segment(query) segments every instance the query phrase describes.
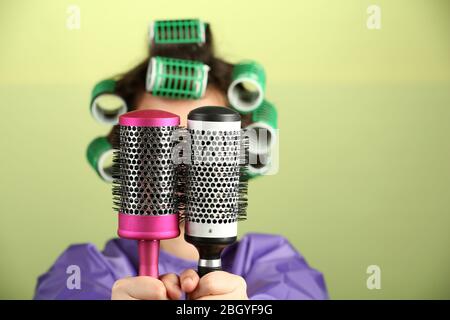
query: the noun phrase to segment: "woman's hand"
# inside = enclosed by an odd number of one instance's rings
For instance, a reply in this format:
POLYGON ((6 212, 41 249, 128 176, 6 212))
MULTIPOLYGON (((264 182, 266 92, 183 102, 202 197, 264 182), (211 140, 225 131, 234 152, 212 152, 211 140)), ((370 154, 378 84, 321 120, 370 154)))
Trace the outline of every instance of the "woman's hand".
POLYGON ((216 271, 208 273, 201 278, 199 278, 197 272, 191 269, 187 269, 180 276, 181 289, 187 293, 190 300, 248 300, 248 298, 246 290, 247 288, 245 280, 241 277, 224 271, 216 271))
POLYGON ((169 300, 167 299, 176 300, 181 299, 181 291, 179 279, 177 275, 172 273, 163 275, 158 279, 145 276, 129 277, 118 280, 113 285, 111 297, 112 300, 169 300))
POLYGON ((200 279, 197 272, 192 269, 188 269, 182 273, 179 278, 176 274, 165 274, 158 279, 150 277, 143 276, 123 278, 115 282, 112 289, 111 299, 116 300, 180 300, 183 290, 188 296, 190 300, 248 300, 246 289, 246 282, 242 277, 222 271, 216 271, 206 274, 200 279))

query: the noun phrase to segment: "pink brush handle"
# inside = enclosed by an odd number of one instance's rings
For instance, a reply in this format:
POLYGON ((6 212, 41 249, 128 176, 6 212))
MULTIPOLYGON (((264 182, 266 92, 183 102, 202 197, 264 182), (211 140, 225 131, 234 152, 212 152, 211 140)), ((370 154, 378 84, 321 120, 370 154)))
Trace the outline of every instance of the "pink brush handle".
POLYGON ((159 245, 159 240, 140 240, 138 245, 139 255, 139 276, 150 276, 155 278, 159 278, 158 269, 159 245))

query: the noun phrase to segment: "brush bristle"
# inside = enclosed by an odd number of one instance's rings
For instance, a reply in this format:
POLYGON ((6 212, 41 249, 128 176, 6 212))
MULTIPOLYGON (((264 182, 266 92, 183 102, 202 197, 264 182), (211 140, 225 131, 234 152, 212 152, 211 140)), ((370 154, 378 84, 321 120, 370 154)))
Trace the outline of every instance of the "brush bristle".
POLYGON ((112 184, 113 206, 113 211, 119 212, 120 210, 122 194, 122 188, 121 183, 122 185, 120 158, 120 152, 119 148, 120 146, 120 126, 116 125, 113 128, 108 138, 111 145, 115 150, 113 154, 112 165, 112 177, 113 179, 112 184))
POLYGON ((119 212, 121 207, 122 191, 122 182, 120 164, 121 160, 120 159, 120 152, 121 151, 117 150, 113 153, 113 157, 112 174, 113 180, 112 184, 113 184, 112 188, 113 202, 113 210, 117 212, 119 212))
POLYGON ((114 149, 119 149, 120 143, 120 126, 118 125, 114 125, 110 133, 107 137, 108 140, 111 145, 114 149))
POLYGON ((111 133, 108 137, 112 146, 116 149, 113 154, 112 165, 112 177, 113 179, 112 184, 113 206, 113 210, 118 213, 120 212, 122 208, 123 190, 122 186, 123 182, 122 171, 122 162, 120 148, 120 126, 118 125, 113 128, 111 133))
POLYGON ((249 162, 249 138, 243 130, 241 137, 241 144, 240 149, 241 147, 240 160, 240 171, 239 188, 238 211, 238 221, 243 221, 247 219, 248 197, 248 178, 247 174, 249 162))
POLYGON ((175 199, 175 204, 179 214, 179 219, 180 223, 184 221, 185 217, 185 212, 187 200, 186 187, 187 189, 188 166, 185 164, 181 164, 176 166, 176 174, 175 172, 176 180, 174 197, 175 199))
POLYGON ((185 127, 179 127, 177 132, 178 140, 177 142, 179 146, 184 145, 184 148, 180 148, 178 156, 181 161, 180 163, 175 164, 175 186, 174 199, 176 207, 178 211, 180 223, 184 221, 185 217, 185 212, 187 201, 187 196, 186 192, 188 184, 188 171, 189 169, 186 163, 186 158, 190 155, 182 153, 187 150, 191 147, 187 145, 189 141, 189 133, 185 127))

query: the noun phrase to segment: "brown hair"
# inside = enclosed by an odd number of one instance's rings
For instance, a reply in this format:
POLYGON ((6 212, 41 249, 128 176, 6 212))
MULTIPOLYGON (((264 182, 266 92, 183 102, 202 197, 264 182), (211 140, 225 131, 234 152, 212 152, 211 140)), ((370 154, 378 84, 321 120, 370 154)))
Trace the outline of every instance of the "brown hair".
MULTIPOLYGON (((233 64, 227 62, 215 56, 213 38, 209 24, 206 24, 205 33, 205 43, 201 44, 163 44, 153 45, 148 57, 142 62, 132 69, 123 74, 118 76, 116 87, 116 93, 124 99, 128 107, 128 111, 134 110, 138 99, 145 91, 146 75, 149 61, 151 57, 158 56, 190 60, 200 61, 209 66, 210 70, 208 74, 208 87, 212 86, 220 91, 225 95, 231 82, 231 76, 233 68, 233 64)), ((118 126, 114 126, 107 138, 115 148, 115 140, 113 137, 117 132, 118 126)))

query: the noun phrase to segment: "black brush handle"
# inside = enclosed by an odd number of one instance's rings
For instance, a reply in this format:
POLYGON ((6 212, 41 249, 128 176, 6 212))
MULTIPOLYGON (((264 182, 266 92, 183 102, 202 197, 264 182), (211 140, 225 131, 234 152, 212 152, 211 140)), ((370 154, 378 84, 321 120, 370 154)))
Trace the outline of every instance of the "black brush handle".
POLYGON ((232 244, 236 241, 236 237, 220 238, 204 238, 191 236, 185 232, 185 240, 189 243, 193 244, 197 249, 199 253, 198 272, 199 276, 201 277, 210 272, 222 270, 221 259, 221 254, 225 247, 232 244))
POLYGON ((198 264, 198 271, 199 277, 201 277, 208 273, 215 271, 219 271, 222 270, 221 257, 220 255, 223 249, 221 246, 211 246, 209 249, 209 254, 205 255, 205 250, 200 250, 200 258, 198 264))

